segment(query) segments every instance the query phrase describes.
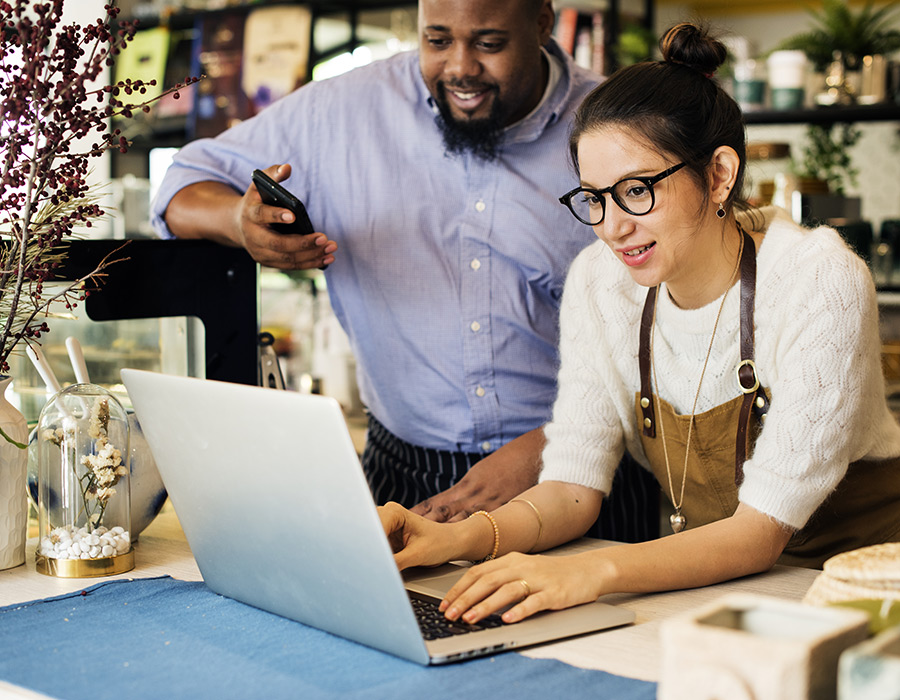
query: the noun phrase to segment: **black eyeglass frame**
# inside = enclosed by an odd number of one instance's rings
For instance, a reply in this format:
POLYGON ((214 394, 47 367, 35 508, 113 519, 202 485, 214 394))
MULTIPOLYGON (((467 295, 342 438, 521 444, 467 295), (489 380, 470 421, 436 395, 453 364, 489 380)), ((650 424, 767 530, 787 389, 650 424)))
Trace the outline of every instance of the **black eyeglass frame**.
POLYGON ((630 215, 642 216, 650 213, 655 205, 655 193, 653 186, 685 166, 687 162, 681 162, 653 176, 636 176, 625 178, 606 188, 598 189, 583 187, 578 187, 559 197, 559 202, 566 206, 576 219, 589 226, 599 225, 605 218, 606 203, 605 194, 609 194, 618 207, 630 215), (651 202, 650 206, 646 211, 638 213, 631 210, 619 199, 615 192, 616 188, 622 183, 634 180, 640 182, 646 186, 650 194, 651 202), (586 192, 598 197, 601 204, 601 218, 596 222, 591 222, 580 217, 571 204, 571 198, 582 192, 586 192))

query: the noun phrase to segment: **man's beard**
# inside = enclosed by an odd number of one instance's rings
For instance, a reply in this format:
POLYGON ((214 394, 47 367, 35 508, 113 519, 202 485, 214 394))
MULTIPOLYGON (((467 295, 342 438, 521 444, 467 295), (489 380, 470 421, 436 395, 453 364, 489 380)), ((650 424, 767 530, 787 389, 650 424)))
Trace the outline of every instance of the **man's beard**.
POLYGON ((442 132, 446 152, 451 155, 458 155, 470 152, 475 156, 486 161, 494 161, 499 155, 500 145, 503 135, 502 106, 499 100, 495 98, 489 116, 481 119, 461 120, 453 116, 447 100, 444 83, 439 83, 438 94, 435 98, 439 111, 437 122, 442 132))

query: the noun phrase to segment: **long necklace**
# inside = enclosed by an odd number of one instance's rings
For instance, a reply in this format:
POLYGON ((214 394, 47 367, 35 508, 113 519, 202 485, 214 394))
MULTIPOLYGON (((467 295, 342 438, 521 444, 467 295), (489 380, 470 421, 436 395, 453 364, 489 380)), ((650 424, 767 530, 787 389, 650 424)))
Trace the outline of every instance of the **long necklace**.
MULTIPOLYGON (((674 533, 681 532, 686 526, 687 522, 682 510, 694 420, 696 408, 701 389, 702 383, 713 346, 718 324, 729 292, 736 280, 744 244, 744 237, 739 227, 741 240, 736 263, 727 288, 718 309, 708 348, 693 401, 690 416, 685 451, 684 466, 679 498, 676 504, 669 458, 666 443, 664 421, 661 416, 659 421, 669 489, 672 503, 676 511, 670 516, 670 523, 674 533)), ((653 352, 653 342, 655 334, 656 320, 656 311, 658 304, 658 295, 654 302, 653 319, 650 340, 650 351, 655 394, 659 396, 657 380, 658 374, 655 367, 655 356, 653 352)))

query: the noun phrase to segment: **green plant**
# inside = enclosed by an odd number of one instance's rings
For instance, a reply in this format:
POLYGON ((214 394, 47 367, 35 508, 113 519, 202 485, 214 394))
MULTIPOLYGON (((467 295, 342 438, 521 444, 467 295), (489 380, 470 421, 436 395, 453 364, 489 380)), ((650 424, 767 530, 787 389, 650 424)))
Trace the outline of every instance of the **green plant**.
POLYGON ((631 65, 651 58, 658 39, 653 31, 635 22, 627 22, 620 33, 618 42, 615 49, 616 58, 620 67, 631 65))
POLYGON ((845 67, 852 70, 858 68, 858 62, 866 55, 888 55, 900 48, 900 31, 888 27, 896 18, 897 3, 890 3, 876 10, 871 0, 855 13, 849 8, 844 0, 823 0, 820 10, 811 8, 807 10, 813 21, 813 29, 789 38, 779 45, 780 49, 802 50, 819 71, 824 71, 833 58, 835 50, 841 52, 845 67))
POLYGON ((795 171, 798 176, 826 181, 831 192, 843 195, 845 191, 845 182, 855 186, 859 168, 854 167, 849 151, 859 140, 861 133, 853 124, 843 123, 838 125, 830 124, 810 124, 807 128, 807 145, 803 152, 801 164, 795 163, 795 171))

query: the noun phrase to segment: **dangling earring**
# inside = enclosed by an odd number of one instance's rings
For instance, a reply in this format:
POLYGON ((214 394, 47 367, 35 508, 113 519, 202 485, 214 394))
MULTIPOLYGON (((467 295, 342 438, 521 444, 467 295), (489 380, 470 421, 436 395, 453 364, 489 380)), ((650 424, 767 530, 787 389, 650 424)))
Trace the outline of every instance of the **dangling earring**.
POLYGON ((724 206, 722 202, 718 202, 718 208, 716 212, 716 216, 721 219, 725 218, 726 214, 724 206))

